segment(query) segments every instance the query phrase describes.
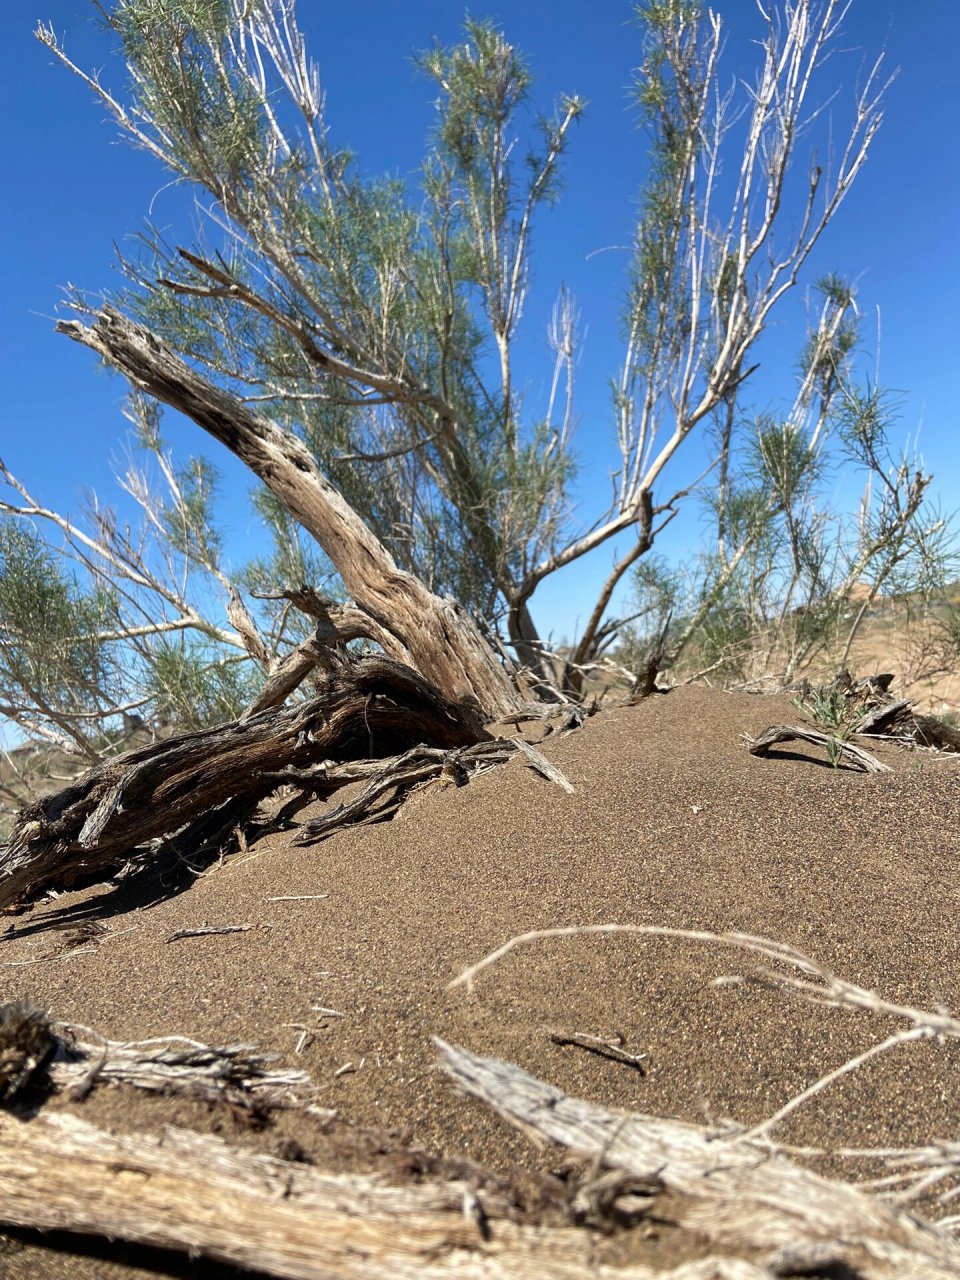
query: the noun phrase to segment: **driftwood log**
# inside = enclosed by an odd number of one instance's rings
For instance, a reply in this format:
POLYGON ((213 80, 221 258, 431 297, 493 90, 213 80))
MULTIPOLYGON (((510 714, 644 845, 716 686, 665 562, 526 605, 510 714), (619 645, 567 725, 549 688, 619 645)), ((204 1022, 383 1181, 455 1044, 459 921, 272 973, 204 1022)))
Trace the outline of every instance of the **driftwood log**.
MULTIPOLYGON (((316 766, 331 760, 350 761, 404 751, 424 742, 442 753, 490 741, 474 701, 452 702, 410 668, 384 657, 342 658, 323 677, 318 696, 299 705, 270 709, 211 729, 175 737, 137 749, 93 768, 73 784, 22 809, 9 844, 0 850, 0 908, 34 899, 46 889, 107 878, 150 842, 186 828, 199 840, 249 817, 258 802, 281 784, 314 767, 310 792, 322 798, 353 779, 316 766)), ((439 773, 442 758, 432 766, 439 773)))

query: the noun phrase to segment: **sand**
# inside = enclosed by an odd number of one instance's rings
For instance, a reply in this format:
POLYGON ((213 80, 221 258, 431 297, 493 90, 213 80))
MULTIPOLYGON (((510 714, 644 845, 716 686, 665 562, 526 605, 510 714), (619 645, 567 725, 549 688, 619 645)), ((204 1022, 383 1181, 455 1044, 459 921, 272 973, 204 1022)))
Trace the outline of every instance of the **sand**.
MULTIPOLYGON (((741 737, 799 716, 788 700, 688 687, 599 714, 578 731, 542 746, 576 788, 570 796, 516 760, 460 788, 435 786, 413 796, 397 820, 345 832, 309 849, 276 834, 212 867, 173 896, 150 902, 100 886, 9 919, 0 949, 3 998, 28 996, 59 1019, 89 1025, 114 1039, 183 1034, 211 1043, 252 1042, 311 1072, 342 1123, 325 1135, 297 1122, 297 1141, 322 1164, 383 1160, 410 1146, 507 1170, 516 1163, 547 1171, 561 1160, 556 1152, 540 1153, 477 1103, 460 1098, 434 1067, 431 1035, 512 1061, 567 1091, 615 1107, 696 1121, 758 1122, 823 1073, 890 1032, 891 1025, 871 1015, 817 1008, 755 986, 711 985, 718 975, 756 972, 756 959, 716 947, 620 935, 547 941, 519 948, 480 976, 472 993, 447 986, 463 969, 520 932, 557 926, 611 922, 747 931, 791 943, 844 976, 902 1003, 960 1005, 960 877, 957 873, 960 761, 879 745, 892 773, 869 775, 829 767, 811 747, 752 758, 741 737), (620 1038, 631 1053, 644 1055, 642 1072, 551 1041, 555 1028, 620 1038), (244 924, 243 932, 167 941, 174 930, 244 924)), ((800 1110, 778 1134, 785 1143, 823 1146, 905 1145, 956 1135, 960 1118, 956 1046, 911 1045, 872 1063, 800 1110)), ((151 1128, 171 1120, 268 1146, 289 1138, 289 1118, 255 1139, 207 1108, 101 1087, 77 1111, 110 1128, 151 1128)), ((127 1254, 125 1267, 14 1242, 0 1249, 0 1275, 132 1276, 160 1261, 127 1254)))

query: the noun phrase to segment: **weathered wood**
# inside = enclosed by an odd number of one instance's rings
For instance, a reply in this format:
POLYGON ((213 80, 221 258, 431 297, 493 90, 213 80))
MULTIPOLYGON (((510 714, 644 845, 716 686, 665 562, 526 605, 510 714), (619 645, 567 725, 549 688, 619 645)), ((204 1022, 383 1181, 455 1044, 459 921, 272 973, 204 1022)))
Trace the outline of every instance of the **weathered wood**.
POLYGON ((97 766, 72 785, 23 809, 8 846, 0 850, 0 907, 35 898, 49 887, 65 888, 79 880, 103 879, 135 856, 146 842, 178 831, 191 823, 208 824, 210 811, 226 804, 227 819, 250 812, 254 804, 275 789, 277 773, 331 759, 349 760, 400 751, 421 743, 448 750, 490 740, 473 702, 453 703, 411 669, 383 657, 343 658, 325 675, 319 696, 296 706, 270 710, 207 730, 165 739, 97 766))
POLYGON ((321 770, 316 780, 301 778, 297 783, 311 791, 322 792, 329 778, 336 782, 366 779, 366 786, 346 803, 318 817, 303 823, 293 839, 294 844, 304 845, 318 842, 344 826, 367 824, 383 820, 392 815, 412 787, 437 779, 445 779, 459 785, 465 784, 473 774, 508 760, 521 745, 518 740, 492 740, 461 749, 448 751, 419 746, 393 759, 321 770))
POLYGON ((536 748, 522 738, 518 738, 514 740, 516 747, 527 759, 532 767, 548 780, 558 785, 569 794, 574 793, 574 787, 565 776, 560 769, 547 760, 536 748))
POLYGON ((99 1084, 123 1085, 166 1095, 178 1094, 212 1103, 224 1101, 236 1107, 257 1111, 276 1109, 306 1109, 329 1118, 336 1113, 316 1106, 317 1088, 306 1071, 275 1066, 277 1055, 260 1053, 253 1045, 212 1046, 180 1036, 161 1037, 139 1042, 114 1042, 89 1028, 51 1020, 47 1014, 22 1000, 0 1005, 0 1102, 9 1105, 38 1078, 76 1099, 84 1097, 99 1084))
POLYGON ((656 1178, 678 1197, 670 1213, 683 1227, 704 1237, 716 1248, 753 1253, 775 1274, 847 1274, 867 1280, 943 1280, 960 1275, 960 1245, 945 1232, 878 1200, 857 1187, 820 1177, 768 1148, 688 1124, 629 1113, 617 1113, 567 1095, 510 1064, 480 1057, 435 1039, 444 1069, 462 1089, 486 1103, 512 1124, 537 1141, 547 1140, 639 1178, 656 1178))
POLYGON ((337 653, 342 654, 350 640, 372 639, 383 648, 384 652, 405 661, 410 655, 396 652, 397 647, 373 621, 356 608, 336 605, 323 599, 311 588, 304 587, 296 591, 288 591, 258 598, 286 599, 316 620, 317 624, 313 635, 290 652, 271 672, 261 691, 245 709, 242 718, 246 718, 270 707, 279 706, 315 670, 330 671, 335 664, 337 653))
POLYGON ((909 699, 880 702, 867 711, 865 715, 856 721, 856 733, 866 735, 879 735, 894 732, 894 725, 896 720, 908 712, 912 704, 909 699))
POLYGON ((169 1128, 161 1136, 108 1133, 67 1114, 44 1114, 26 1123, 0 1112, 0 1221, 11 1227, 86 1233, 184 1252, 292 1280, 558 1280, 756 1280, 774 1280, 770 1270, 723 1257, 667 1270, 638 1264, 618 1266, 596 1261, 596 1235, 575 1226, 539 1226, 511 1220, 517 1214, 507 1195, 459 1181, 391 1186, 369 1176, 323 1173, 309 1167, 235 1149, 218 1139, 169 1128))
POLYGON ((843 738, 799 726, 780 725, 772 726, 753 739, 748 739, 748 749, 752 755, 763 755, 778 744, 795 740, 804 741, 823 747, 846 759, 865 772, 889 772, 889 767, 863 748, 843 738))
POLYGON ((410 663, 452 700, 472 694, 491 718, 515 710, 522 701, 511 677, 464 610, 452 600, 436 596, 416 577, 399 569, 386 548, 323 473, 304 442, 213 383, 185 363, 151 331, 109 306, 99 309, 92 326, 69 320, 57 324, 58 331, 92 349, 126 376, 134 386, 185 414, 245 463, 324 549, 357 607, 377 626, 384 651, 398 660, 410 663))

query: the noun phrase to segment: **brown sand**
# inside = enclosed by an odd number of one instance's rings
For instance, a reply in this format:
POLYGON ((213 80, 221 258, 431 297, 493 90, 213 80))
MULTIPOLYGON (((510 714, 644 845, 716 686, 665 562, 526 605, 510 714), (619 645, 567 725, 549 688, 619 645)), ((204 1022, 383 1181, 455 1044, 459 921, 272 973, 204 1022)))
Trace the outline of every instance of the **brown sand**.
MULTIPOLYGON (((4 999, 28 994, 60 1019, 90 1025, 114 1039, 183 1034, 211 1043, 252 1042, 306 1068, 325 1086, 324 1100, 355 1126, 405 1131, 405 1140, 448 1155, 482 1160, 497 1168, 551 1162, 476 1103, 457 1097, 433 1067, 431 1035, 515 1062, 566 1090, 614 1107, 688 1119, 760 1120, 823 1073, 889 1032, 891 1026, 870 1015, 815 1008, 754 987, 711 987, 714 976, 757 969, 751 957, 682 942, 621 937, 568 938, 518 949, 480 977, 473 995, 446 986, 462 969, 520 932, 557 925, 624 922, 755 932, 795 945, 845 977, 906 1003, 960 1005, 960 877, 957 872, 958 762, 884 745, 877 752, 895 772, 871 776, 827 767, 812 747, 756 760, 740 738, 799 715, 787 700, 686 688, 597 716, 578 732, 543 745, 577 789, 569 796, 516 761, 460 789, 436 787, 414 796, 397 821, 340 834, 315 848, 297 849, 277 835, 211 869, 186 891, 150 907, 104 915, 100 942, 69 950, 67 934, 48 927, 114 902, 105 888, 73 894, 11 921, 0 954, 4 999), (648 1054, 646 1074, 552 1043, 545 1029, 557 1027, 603 1036, 619 1031, 629 1051, 648 1054), (174 929, 250 923, 247 932, 166 942, 174 929), (316 1029, 311 1043, 294 1058, 299 1032, 292 1023, 316 1029), (272 895, 320 895, 326 898, 271 903, 272 895), (318 1023, 317 1004, 343 1012, 318 1023)), ((824 1145, 900 1145, 956 1136, 960 1114, 955 1047, 907 1046, 871 1064, 805 1107, 779 1133, 784 1142, 824 1145)), ((92 1122, 131 1129, 170 1120, 229 1130, 198 1106, 155 1102, 122 1090, 99 1089, 80 1109, 92 1122)), ((335 1142, 307 1132, 299 1121, 297 1138, 324 1163, 339 1159, 335 1142)), ((48 1254, 27 1249, 34 1274, 58 1274, 48 1254)), ((99 1262, 89 1276, 120 1274, 99 1262)))

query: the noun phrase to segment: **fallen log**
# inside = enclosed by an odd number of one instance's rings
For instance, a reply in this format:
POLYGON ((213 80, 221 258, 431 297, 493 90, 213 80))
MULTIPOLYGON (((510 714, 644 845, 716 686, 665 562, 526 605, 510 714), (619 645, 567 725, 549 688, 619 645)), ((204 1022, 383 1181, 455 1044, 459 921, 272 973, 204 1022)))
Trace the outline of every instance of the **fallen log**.
MULTIPOLYGON (((325 674, 317 698, 289 707, 274 708, 203 731, 168 738, 98 765, 65 789, 22 809, 8 845, 0 850, 0 908, 33 900, 46 890, 103 880, 143 854, 145 845, 194 826, 206 840, 245 819, 277 786, 276 776, 287 770, 304 770, 328 760, 348 761, 405 751, 421 742, 447 751, 490 740, 474 701, 452 702, 410 668, 382 656, 341 656, 325 674)), ((325 796, 350 779, 318 777, 311 786, 316 795, 325 796)))
POLYGON ((368 1175, 324 1173, 304 1165, 232 1148, 219 1139, 168 1127, 161 1136, 109 1133, 68 1114, 43 1114, 27 1122, 0 1112, 0 1222, 13 1227, 77 1232, 178 1251, 293 1280, 580 1280, 587 1275, 599 1280, 775 1280, 771 1271, 737 1259, 720 1257, 665 1270, 657 1266, 608 1264, 597 1259, 598 1234, 573 1225, 539 1225, 521 1220, 509 1194, 461 1180, 392 1186, 368 1175))

